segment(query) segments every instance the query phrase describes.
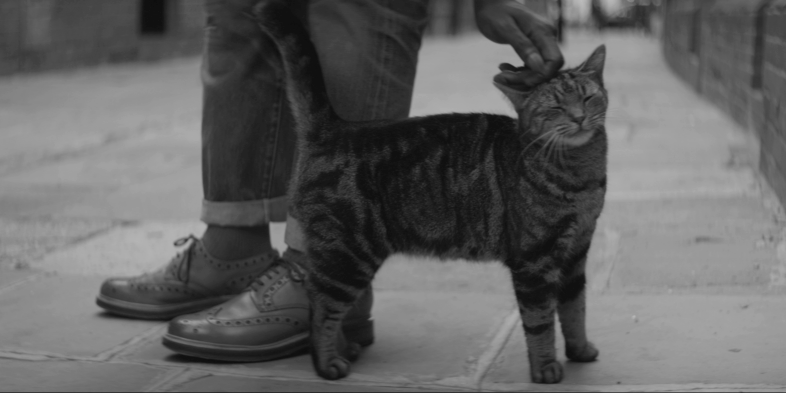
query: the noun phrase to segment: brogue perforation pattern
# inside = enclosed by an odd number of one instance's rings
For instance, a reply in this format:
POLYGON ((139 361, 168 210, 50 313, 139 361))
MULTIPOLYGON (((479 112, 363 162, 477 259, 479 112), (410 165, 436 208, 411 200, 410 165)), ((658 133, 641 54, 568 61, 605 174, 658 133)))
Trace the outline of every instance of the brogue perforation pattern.
POLYGON ((205 259, 210 266, 219 270, 225 270, 225 271, 241 269, 262 264, 272 259, 272 255, 266 255, 258 257, 253 259, 240 261, 231 261, 227 262, 223 261, 217 261, 212 258, 201 248, 199 251, 205 259))
POLYGON ((249 274, 234 278, 226 283, 226 285, 229 289, 244 288, 248 287, 254 279, 258 277, 260 273, 256 271, 256 273, 249 274))
POLYGON ((136 284, 132 283, 128 285, 130 288, 141 292, 144 291, 169 292, 170 293, 179 293, 186 294, 194 296, 200 295, 199 293, 188 288, 184 287, 176 287, 160 285, 142 284, 136 284))
MULTIPOLYGON (((208 317, 207 320, 211 324, 223 326, 247 326, 269 324, 285 324, 293 326, 301 326, 303 322, 293 317, 275 316, 277 317, 261 317, 244 319, 230 320, 223 320, 213 317, 208 317)), ((187 323, 190 321, 185 321, 183 322, 187 323)))
POLYGON ((278 290, 290 281, 290 278, 286 275, 285 275, 275 282, 267 289, 263 295, 263 307, 266 308, 272 307, 273 305, 272 297, 278 290))

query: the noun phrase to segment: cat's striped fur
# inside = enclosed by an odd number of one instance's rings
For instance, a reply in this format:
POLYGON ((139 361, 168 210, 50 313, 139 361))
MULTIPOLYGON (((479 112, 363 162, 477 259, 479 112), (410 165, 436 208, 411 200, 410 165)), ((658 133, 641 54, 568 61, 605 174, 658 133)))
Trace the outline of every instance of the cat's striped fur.
POLYGON ((554 313, 559 313, 568 358, 578 361, 593 361, 598 353, 585 335, 585 263, 595 225, 604 204, 607 144, 604 125, 607 97, 601 78, 606 49, 600 46, 582 66, 562 72, 551 81, 525 93, 499 86, 512 100, 520 119, 488 114, 446 114, 401 120, 354 123, 340 120, 328 102, 317 57, 305 30, 282 2, 275 1, 262 5, 258 12, 261 27, 276 40, 284 63, 288 96, 298 126, 299 157, 291 188, 291 212, 305 230, 308 254, 312 262, 307 282, 312 308, 312 355, 317 374, 330 380, 346 376, 359 347, 344 340, 340 322, 361 292, 368 288, 378 268, 389 255, 400 252, 477 260, 500 260, 510 268, 529 352, 533 382, 553 383, 562 380, 562 369, 556 358, 554 343, 554 313))

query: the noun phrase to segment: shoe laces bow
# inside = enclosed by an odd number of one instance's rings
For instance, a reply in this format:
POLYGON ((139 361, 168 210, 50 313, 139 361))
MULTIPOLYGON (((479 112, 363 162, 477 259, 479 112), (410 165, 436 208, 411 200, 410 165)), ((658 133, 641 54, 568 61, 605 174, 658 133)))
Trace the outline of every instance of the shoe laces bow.
MULTIPOLYGON (((183 282, 187 285, 189 281, 192 253, 192 246, 183 251, 178 262, 173 267, 175 271, 175 275, 176 279, 183 282)), ((186 245, 190 240, 192 245, 199 241, 193 234, 187 236, 176 240, 173 244, 176 247, 180 247, 186 245)))

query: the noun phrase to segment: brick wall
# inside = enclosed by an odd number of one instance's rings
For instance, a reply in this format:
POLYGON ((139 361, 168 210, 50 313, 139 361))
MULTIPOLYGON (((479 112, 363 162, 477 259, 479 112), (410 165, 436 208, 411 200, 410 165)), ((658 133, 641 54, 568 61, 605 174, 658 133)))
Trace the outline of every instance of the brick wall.
POLYGON ((201 47, 202 26, 204 22, 201 0, 160 0, 166 7, 166 31, 162 34, 145 35, 141 33, 141 0, 0 0, 0 75, 21 71, 44 70, 114 62, 155 59, 186 54, 198 53, 201 47))
POLYGON ((669 0, 665 7, 663 41, 664 56, 674 72, 709 100, 722 109, 741 125, 756 132, 761 141, 760 170, 786 206, 786 105, 782 104, 786 101, 786 0, 669 0))
POLYGON ((764 30, 762 79, 763 107, 763 125, 759 127, 762 148, 760 160, 762 172, 769 180, 771 185, 779 194, 782 203, 786 207, 786 0, 780 0, 774 2, 766 12, 764 30))

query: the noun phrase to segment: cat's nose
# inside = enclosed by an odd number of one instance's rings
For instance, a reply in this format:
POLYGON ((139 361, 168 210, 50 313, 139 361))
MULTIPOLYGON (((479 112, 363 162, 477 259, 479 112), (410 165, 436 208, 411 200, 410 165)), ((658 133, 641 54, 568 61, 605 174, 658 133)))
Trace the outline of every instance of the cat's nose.
POLYGON ((578 124, 582 124, 582 123, 586 116, 585 111, 581 108, 568 108, 568 113, 571 118, 578 124))

